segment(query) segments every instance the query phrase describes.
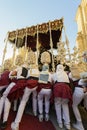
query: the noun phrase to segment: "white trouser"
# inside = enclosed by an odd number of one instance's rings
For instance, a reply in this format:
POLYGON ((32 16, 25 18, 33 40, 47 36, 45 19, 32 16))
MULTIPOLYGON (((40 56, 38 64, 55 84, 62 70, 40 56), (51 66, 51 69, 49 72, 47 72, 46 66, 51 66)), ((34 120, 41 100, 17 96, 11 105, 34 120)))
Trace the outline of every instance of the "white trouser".
POLYGON ((9 114, 11 106, 11 103, 10 102, 6 97, 5 102, 4 109, 3 122, 7 121, 8 119, 9 114))
MULTIPOLYGON (((77 121, 80 122, 81 122, 81 116, 79 111, 78 106, 82 100, 82 99, 87 98, 87 94, 85 98, 85 93, 83 92, 83 88, 77 87, 76 86, 73 94, 73 106, 72 104, 73 111, 77 121)), ((85 99, 86 101, 87 104, 87 99, 85 99)))
POLYGON ((62 121, 63 117, 65 122, 63 123, 68 124, 70 124, 70 118, 69 111, 68 102, 69 100, 68 99, 64 99, 56 97, 54 100, 55 104, 55 107, 57 119, 58 123, 62 123, 62 121))
POLYGON ((4 107, 4 106, 6 98, 8 95, 10 91, 15 84, 13 81, 11 84, 10 82, 10 84, 6 89, 3 94, 3 95, 0 100, 0 118, 4 107))
POLYGON ((10 109, 11 105, 11 104, 7 98, 1 97, 0 102, 0 117, 1 119, 1 115, 3 111, 4 108, 3 120, 4 121, 2 122, 7 121, 10 109))
POLYGON ((49 113, 50 101, 51 93, 52 93, 51 89, 43 89, 45 88, 41 89, 41 90, 38 94, 38 105, 39 113, 42 114, 43 112, 43 100, 45 97, 45 113, 49 113))
POLYGON ((4 97, 7 97, 11 89, 14 87, 15 83, 13 82, 11 82, 6 89, 3 94, 4 97))
MULTIPOLYGON (((29 98, 31 93, 36 94, 36 92, 35 92, 37 87, 30 89, 26 87, 24 91, 24 93, 19 106, 17 114, 15 119, 15 123, 20 123, 24 110, 27 102, 29 98)), ((38 102, 36 100, 38 99, 34 100, 36 99, 32 100, 36 102, 34 103, 38 102)), ((35 107, 37 106, 33 106, 35 107)), ((35 96, 34 95, 34 97, 35 97, 35 96)), ((34 108, 34 109, 35 109, 36 108, 34 108)))
POLYGON ((1 97, 0 100, 0 117, 1 119, 1 115, 4 108, 5 101, 5 97, 1 97))

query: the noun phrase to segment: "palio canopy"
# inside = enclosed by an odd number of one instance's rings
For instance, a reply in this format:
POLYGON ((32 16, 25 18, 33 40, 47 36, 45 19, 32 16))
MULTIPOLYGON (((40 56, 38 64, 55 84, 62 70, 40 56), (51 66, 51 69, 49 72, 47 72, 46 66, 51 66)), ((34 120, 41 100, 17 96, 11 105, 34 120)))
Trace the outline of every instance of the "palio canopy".
POLYGON ((25 46, 25 41, 27 42, 26 45, 26 46, 31 48, 34 52, 36 50, 37 40, 38 37, 38 42, 42 48, 49 49, 50 49, 50 29, 51 31, 51 35, 53 46, 53 48, 57 48, 57 42, 59 42, 61 36, 63 25, 63 19, 58 19, 60 20, 56 20, 45 23, 43 23, 39 25, 29 27, 20 29, 10 32, 9 33, 8 39, 12 44, 16 44, 16 47, 19 48, 25 46))

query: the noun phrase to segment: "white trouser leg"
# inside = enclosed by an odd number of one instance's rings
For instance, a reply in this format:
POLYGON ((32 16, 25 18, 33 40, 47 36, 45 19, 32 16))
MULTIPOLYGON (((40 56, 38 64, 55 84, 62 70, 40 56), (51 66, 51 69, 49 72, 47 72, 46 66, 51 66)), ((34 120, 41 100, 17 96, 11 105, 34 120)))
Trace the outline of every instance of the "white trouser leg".
POLYGON ((4 107, 5 99, 4 97, 1 97, 0 102, 0 117, 1 119, 1 115, 4 107))
POLYGON ((54 100, 56 113, 58 123, 62 123, 62 117, 61 104, 62 100, 61 102, 61 98, 55 98, 54 100))
POLYGON ((32 99, 32 103, 33 111, 34 115, 37 115, 37 91, 35 89, 33 92, 32 99))
POLYGON ((9 114, 11 106, 11 103, 6 97, 5 102, 4 111, 3 122, 7 121, 8 119, 9 114))
POLYGON ((38 105, 39 113, 42 114, 43 112, 43 98, 42 89, 38 94, 38 105))
POLYGON ((24 94, 21 100, 18 110, 15 120, 15 123, 20 123, 24 110, 29 97, 32 91, 29 91, 31 90, 26 87, 24 93, 24 94))
POLYGON ((11 89, 14 87, 15 83, 13 82, 11 83, 10 83, 6 89, 3 94, 4 97, 7 97, 11 89))
POLYGON ((0 116, 1 116, 4 105, 6 97, 7 97, 11 89, 15 84, 13 81, 6 89, 3 94, 3 95, 0 100, 0 116))
POLYGON ((82 100, 84 96, 83 88, 76 87, 73 94, 73 106, 72 104, 74 114, 76 118, 76 119, 78 122, 81 121, 81 117, 78 107, 79 104, 82 100))
POLYGON ((68 99, 64 100, 66 99, 62 99, 62 104, 63 114, 65 122, 65 124, 70 124, 70 117, 68 104, 68 99))
POLYGON ((39 112, 40 114, 43 113, 43 99, 45 96, 45 113, 49 113, 50 101, 49 100, 51 96, 51 89, 43 89, 45 88, 41 89, 41 90, 38 95, 38 102, 39 112))
POLYGON ((49 113, 50 103, 51 91, 51 89, 45 89, 45 93, 44 91, 45 97, 45 113, 49 113))

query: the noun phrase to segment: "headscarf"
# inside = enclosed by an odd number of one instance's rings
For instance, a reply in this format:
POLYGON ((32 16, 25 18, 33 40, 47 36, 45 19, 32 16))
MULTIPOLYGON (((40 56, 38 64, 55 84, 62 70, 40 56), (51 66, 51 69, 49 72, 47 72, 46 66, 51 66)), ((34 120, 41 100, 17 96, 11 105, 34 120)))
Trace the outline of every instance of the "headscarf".
POLYGON ((84 81, 84 79, 80 79, 78 83, 80 85, 84 87, 87 87, 87 82, 84 81))
POLYGON ((54 81, 57 82, 55 81, 60 82, 64 82, 69 83, 69 79, 67 74, 64 70, 64 69, 63 65, 59 64, 60 65, 57 65, 56 73, 54 75, 54 81))
POLYGON ((80 79, 78 84, 82 86, 87 87, 87 72, 82 72, 84 73, 80 73, 80 75, 81 79, 80 79))

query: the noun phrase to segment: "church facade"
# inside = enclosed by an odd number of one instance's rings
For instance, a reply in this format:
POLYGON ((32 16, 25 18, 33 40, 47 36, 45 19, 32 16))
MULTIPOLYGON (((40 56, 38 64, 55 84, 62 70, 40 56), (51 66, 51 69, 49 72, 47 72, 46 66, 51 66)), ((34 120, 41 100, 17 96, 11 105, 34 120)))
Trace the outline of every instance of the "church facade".
POLYGON ((79 51, 80 49, 80 52, 84 52, 82 51, 87 50, 87 0, 81 0, 81 2, 79 6, 78 7, 76 14, 76 20, 78 28, 78 31, 76 41, 76 45, 77 47, 79 51))

